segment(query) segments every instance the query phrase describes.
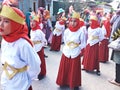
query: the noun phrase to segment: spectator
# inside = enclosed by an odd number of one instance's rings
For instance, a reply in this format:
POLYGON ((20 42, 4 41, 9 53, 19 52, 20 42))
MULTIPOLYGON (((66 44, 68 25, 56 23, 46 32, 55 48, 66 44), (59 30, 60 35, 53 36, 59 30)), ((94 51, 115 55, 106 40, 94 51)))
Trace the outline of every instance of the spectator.
MULTIPOLYGON (((115 79, 109 80, 109 82, 115 85, 120 86, 120 51, 115 51, 114 49, 112 53, 111 60, 113 60, 114 61, 116 66, 115 67, 115 79)), ((119 30, 120 30, 120 10, 118 10, 115 15, 111 18, 112 30, 111 37, 112 39, 110 40, 114 40, 117 39, 118 37, 116 36, 114 36, 115 31, 116 32, 118 36, 120 36, 120 34, 116 31, 119 30), (112 37, 113 35, 113 39, 112 37), (117 37, 117 38, 116 38, 116 37, 117 37)))

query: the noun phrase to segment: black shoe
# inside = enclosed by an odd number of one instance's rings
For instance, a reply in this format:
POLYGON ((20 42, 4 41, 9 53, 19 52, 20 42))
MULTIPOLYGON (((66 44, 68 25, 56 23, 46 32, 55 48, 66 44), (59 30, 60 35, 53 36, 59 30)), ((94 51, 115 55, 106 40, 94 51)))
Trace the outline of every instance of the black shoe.
POLYGON ((47 58, 48 58, 48 56, 44 54, 44 57, 47 58))
POLYGON ((85 70, 83 67, 81 70, 85 70))
POLYGON ((97 70, 96 73, 99 77, 100 75, 100 71, 97 70))
POLYGON ((51 46, 51 44, 49 43, 46 45, 51 46))
POLYGON ((53 51, 51 48, 50 51, 53 51))
POLYGON ((41 80, 46 76, 43 75, 38 75, 38 79, 41 80))
POLYGON ((56 50, 54 51, 59 52, 61 50, 56 50))
POLYGON ((74 90, 79 90, 79 87, 74 87, 74 90))

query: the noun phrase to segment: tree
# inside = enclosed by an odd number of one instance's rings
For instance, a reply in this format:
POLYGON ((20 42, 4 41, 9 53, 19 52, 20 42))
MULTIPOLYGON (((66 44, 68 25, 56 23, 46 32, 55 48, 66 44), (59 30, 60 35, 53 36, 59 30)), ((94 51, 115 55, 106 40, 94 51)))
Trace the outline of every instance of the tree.
POLYGON ((105 2, 109 3, 113 1, 114 0, 94 0, 100 2, 105 2))

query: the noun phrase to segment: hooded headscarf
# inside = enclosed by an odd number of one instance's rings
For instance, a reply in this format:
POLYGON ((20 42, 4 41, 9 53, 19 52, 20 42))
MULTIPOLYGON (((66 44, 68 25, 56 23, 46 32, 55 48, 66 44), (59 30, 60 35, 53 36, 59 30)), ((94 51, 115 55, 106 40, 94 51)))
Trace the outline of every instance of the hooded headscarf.
POLYGON ((90 20, 91 22, 90 27, 93 29, 100 27, 100 25, 98 21, 97 16, 93 15, 90 16, 90 20))
POLYGON ((18 0, 3 0, 2 4, 5 5, 7 5, 17 7, 18 5, 18 0))
POLYGON ((28 30, 27 26, 25 22, 25 16, 20 9, 13 7, 11 7, 7 5, 3 5, 2 9, 0 13, 0 17, 1 16, 8 18, 11 22, 11 27, 12 25, 11 29, 11 33, 8 35, 3 35, 2 37, 8 42, 13 42, 21 38, 22 38, 26 39, 32 46, 32 43, 29 38, 28 35, 28 30))
POLYGON ((36 22, 36 25, 33 29, 31 26, 32 31, 34 31, 40 29, 39 22, 40 24, 39 20, 40 21, 39 17, 36 15, 32 15, 31 14, 30 19, 36 22))
POLYGON ((76 19, 77 24, 76 27, 74 27, 71 25, 70 25, 67 27, 71 30, 69 31, 75 32, 76 31, 81 27, 79 17, 80 19, 80 14, 76 12, 73 12, 71 17, 70 20, 73 18, 76 19))
POLYGON ((49 19, 50 17, 50 12, 48 10, 44 10, 44 15, 43 16, 45 20, 49 19))
POLYGON ((108 15, 105 16, 107 17, 103 17, 102 21, 102 25, 103 24, 105 28, 107 33, 106 34, 105 36, 108 37, 110 37, 111 31, 110 18, 110 16, 108 15))
POLYGON ((59 24, 61 25, 65 25, 65 23, 67 19, 66 17, 61 17, 59 20, 59 24))

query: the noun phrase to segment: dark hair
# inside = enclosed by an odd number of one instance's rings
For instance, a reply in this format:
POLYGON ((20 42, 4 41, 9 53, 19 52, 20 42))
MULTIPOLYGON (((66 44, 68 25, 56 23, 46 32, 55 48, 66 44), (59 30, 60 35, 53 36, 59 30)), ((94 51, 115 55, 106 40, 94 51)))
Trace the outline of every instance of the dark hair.
POLYGON ((32 12, 32 10, 33 9, 29 8, 29 12, 32 12))
POLYGON ((3 4, 2 6, 2 3, 0 3, 0 13, 2 9, 3 4))
POLYGON ((116 13, 118 15, 120 15, 120 10, 117 10, 116 13))

